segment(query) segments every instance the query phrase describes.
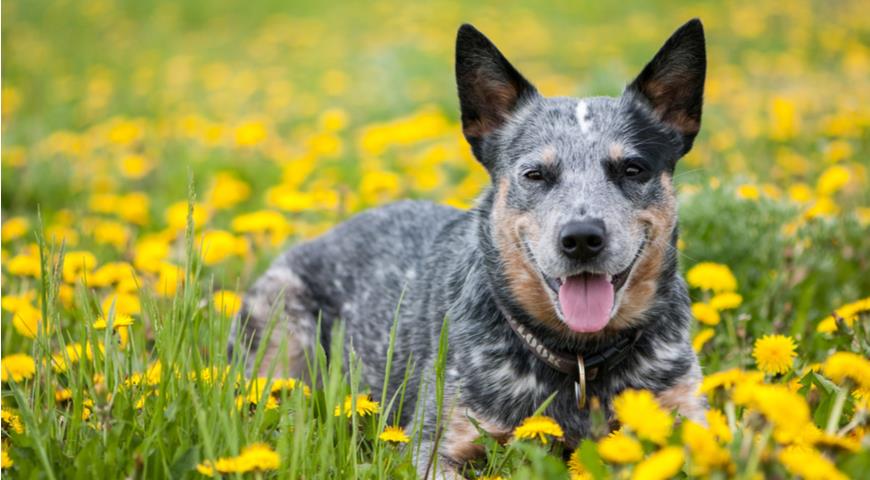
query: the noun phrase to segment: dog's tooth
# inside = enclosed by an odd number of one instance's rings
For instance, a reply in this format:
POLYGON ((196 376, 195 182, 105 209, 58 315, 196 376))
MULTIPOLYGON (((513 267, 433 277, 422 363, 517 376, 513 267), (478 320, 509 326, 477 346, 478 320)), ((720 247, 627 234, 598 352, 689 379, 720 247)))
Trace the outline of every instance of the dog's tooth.
POLYGON ((525 333, 525 327, 522 325, 518 325, 517 327, 517 331, 522 335, 526 334, 525 333))
POLYGON ((542 344, 538 344, 536 348, 537 353, 540 355, 544 354, 543 353, 543 346, 542 344))

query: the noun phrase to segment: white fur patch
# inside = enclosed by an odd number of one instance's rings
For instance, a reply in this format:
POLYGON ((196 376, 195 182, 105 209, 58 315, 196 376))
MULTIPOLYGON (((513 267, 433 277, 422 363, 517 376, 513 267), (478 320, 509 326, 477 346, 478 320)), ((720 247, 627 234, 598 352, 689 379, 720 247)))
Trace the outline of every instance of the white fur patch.
POLYGON ((576 108, 576 115, 578 123, 582 133, 586 133, 590 130, 592 123, 589 114, 588 106, 585 101, 579 101, 576 108))

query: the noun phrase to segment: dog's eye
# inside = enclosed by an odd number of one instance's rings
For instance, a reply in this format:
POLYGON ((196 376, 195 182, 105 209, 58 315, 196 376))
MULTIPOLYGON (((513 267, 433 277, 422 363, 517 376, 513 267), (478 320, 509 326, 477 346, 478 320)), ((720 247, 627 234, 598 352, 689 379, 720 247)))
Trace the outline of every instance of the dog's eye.
POLYGON ((623 173, 625 177, 638 177, 642 176, 642 174, 646 172, 645 168, 641 165, 635 162, 631 162, 626 164, 623 169, 623 173))
POLYGON ((530 170, 526 171, 522 174, 526 179, 534 181, 540 181, 544 179, 543 173, 539 170, 535 169, 530 170))

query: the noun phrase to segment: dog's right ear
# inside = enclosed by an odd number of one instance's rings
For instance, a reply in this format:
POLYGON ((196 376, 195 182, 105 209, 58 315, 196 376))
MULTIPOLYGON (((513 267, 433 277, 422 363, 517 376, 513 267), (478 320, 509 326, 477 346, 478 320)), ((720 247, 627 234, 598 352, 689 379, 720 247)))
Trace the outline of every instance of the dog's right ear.
POLYGON ((477 158, 481 159, 481 143, 489 135, 505 124, 513 111, 524 101, 537 95, 537 91, 507 60, 489 39, 471 25, 465 24, 458 29, 456 45, 456 77, 461 110, 463 132, 477 158))

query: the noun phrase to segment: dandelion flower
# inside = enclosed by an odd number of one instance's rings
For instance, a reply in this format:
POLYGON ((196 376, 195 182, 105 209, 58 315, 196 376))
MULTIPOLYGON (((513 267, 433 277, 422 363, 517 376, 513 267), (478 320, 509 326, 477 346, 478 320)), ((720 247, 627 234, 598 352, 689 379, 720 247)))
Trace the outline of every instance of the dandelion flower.
POLYGON ((617 431, 599 441, 597 449, 600 456, 605 460, 611 463, 625 464, 638 462, 642 459, 644 454, 642 446, 638 441, 621 431, 617 431))
POLYGON ((8 454, 6 445, 4 445, 1 453, 0 451, 0 468, 5 469, 11 468, 14 464, 14 463, 8 454))
POLYGON ((798 476, 807 480, 846 480, 848 477, 841 472, 826 458, 816 450, 808 447, 796 446, 791 446, 782 450, 779 456, 780 461, 791 474, 798 476))
POLYGON ((255 443, 244 448, 239 456, 220 458, 213 462, 208 460, 196 466, 196 470, 200 473, 207 476, 213 476, 215 472, 227 474, 230 473, 245 473, 255 471, 269 471, 276 470, 280 465, 280 459, 277 453, 268 445, 264 443, 255 443))
POLYGON ((659 444, 664 444, 671 431, 673 420, 671 416, 660 407, 652 393, 646 390, 626 390, 614 399, 613 407, 616 416, 620 423, 633 431, 640 437, 659 444))
POLYGON ((822 320, 817 327, 817 331, 821 333, 832 333, 837 330, 836 319, 838 317, 842 319, 846 326, 851 328, 857 319, 859 314, 870 311, 870 297, 868 297, 857 301, 846 304, 835 310, 834 315, 829 316, 822 320))
POLYGON ((704 328, 696 334, 692 341, 692 347, 695 352, 700 352, 701 350, 708 341, 712 339, 715 334, 715 330, 711 328, 704 328))
POLYGON ((683 424, 682 433, 682 438, 683 442, 688 448, 691 453, 693 470, 693 474, 702 475, 708 475, 712 469, 724 469, 730 464, 731 460, 730 453, 717 442, 716 435, 710 430, 692 421, 687 421, 683 424))
POLYGON ((685 455, 681 447, 669 446, 651 455, 637 466, 634 470, 631 476, 632 480, 664 480, 674 477, 681 469, 685 460, 685 455))
POLYGON ((836 352, 827 359, 822 368, 823 374, 832 380, 840 384, 844 384, 847 378, 853 380, 862 390, 870 390, 870 361, 858 354, 850 352, 836 352))
POLYGON ((693 316, 700 322, 707 325, 716 326, 720 321, 720 317, 719 312, 708 304, 699 302, 697 302, 692 304, 691 309, 693 316))
POLYGON ((706 419, 710 430, 721 442, 729 443, 733 440, 733 435, 728 425, 725 415, 719 409, 709 409, 706 414, 706 419))
POLYGON ((753 353, 756 363, 761 370, 768 374, 781 374, 789 371, 792 367, 793 361, 796 355, 795 351, 796 345, 790 336, 776 335, 766 335, 755 342, 753 353))
POLYGON ((587 471, 580 458, 580 450, 578 447, 571 455, 568 464, 568 468, 571 480, 592 480, 593 478, 591 474, 587 471))
POLYGON ((384 430, 378 437, 381 440, 386 442, 403 443, 408 443, 410 439, 403 428, 398 426, 387 426, 384 430))
MULTIPOLYGON (((359 394, 356 398, 356 414, 360 416, 367 416, 379 412, 379 403, 373 400, 366 394, 359 394)), ((335 406, 334 415, 339 417, 343 412, 349 419, 353 413, 353 396, 348 395, 343 402, 343 406, 339 405, 335 406)))
POLYGON ((724 292, 735 291, 737 288, 737 281, 730 269, 727 265, 710 262, 702 262, 693 266, 686 274, 686 279, 689 285, 695 288, 716 292, 724 292))
POLYGON ((737 308, 742 304, 743 298, 740 294, 733 292, 722 292, 713 296, 709 303, 711 307, 718 311, 728 310, 737 308))
POLYGON ((31 378, 35 375, 36 369, 36 362, 32 357, 26 354, 14 354, 3 357, 0 361, 0 374, 4 383, 10 380, 17 382, 31 378))
POLYGON ((27 234, 30 229, 30 223, 28 219, 24 217, 14 217, 2 223, 2 241, 5 242, 11 241, 19 238, 27 234))
POLYGON ((514 434, 517 439, 529 439, 538 438, 543 444, 547 444, 548 440, 547 436, 552 436, 560 439, 564 434, 562 429, 556 421, 550 417, 541 415, 536 415, 523 420, 521 424, 515 429, 514 434))
POLYGON ((744 383, 735 388, 732 398, 737 405, 750 407, 763 415, 774 427, 773 436, 778 443, 789 444, 807 435, 807 429, 812 427, 809 407, 805 399, 800 395, 790 390, 787 386, 781 385, 758 384, 744 383))
POLYGON ((24 432, 24 428, 18 415, 12 411, 6 410, 0 411, 0 416, 2 416, 2 428, 7 431, 11 431, 20 434, 24 432))
POLYGON ((241 306, 241 297, 234 292, 229 290, 219 290, 213 294, 212 298, 215 310, 226 316, 231 317, 235 316, 241 306))

